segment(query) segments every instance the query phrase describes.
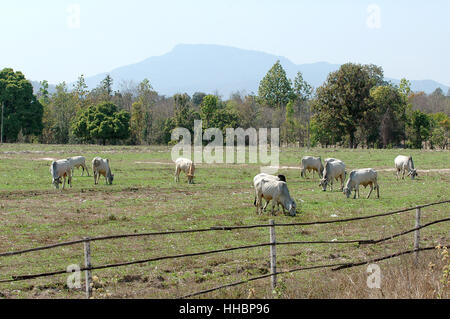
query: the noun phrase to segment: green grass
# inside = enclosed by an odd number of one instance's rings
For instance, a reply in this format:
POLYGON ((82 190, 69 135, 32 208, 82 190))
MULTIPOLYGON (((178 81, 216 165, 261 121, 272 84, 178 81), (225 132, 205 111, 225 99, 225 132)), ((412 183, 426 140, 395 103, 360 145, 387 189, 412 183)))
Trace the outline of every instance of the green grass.
MULTIPOLYGON (((365 199, 368 189, 360 188, 361 199, 347 199, 336 187, 334 192, 321 192, 317 177, 301 178, 299 169, 284 169, 279 172, 286 175, 290 192, 297 201, 304 199, 297 217, 256 215, 253 204, 254 194, 251 179, 260 171, 257 164, 227 164, 197 165, 195 185, 188 185, 183 173, 179 185, 174 182, 174 170, 169 147, 155 146, 27 145, 23 144, 5 144, 0 147, 0 252, 23 249, 80 238, 115 234, 202 228, 214 226, 245 225, 266 223, 273 218, 277 223, 302 222, 331 219, 332 213, 344 218, 374 214, 427 203, 449 199, 450 171, 419 172, 423 170, 448 168, 449 151, 312 149, 281 148, 280 166, 300 166, 300 159, 305 155, 339 158, 346 163, 348 169, 371 167, 379 170, 380 198, 365 199), (81 170, 76 170, 72 188, 62 191, 53 189, 49 169, 50 162, 42 158, 64 158, 81 154, 87 158, 91 177, 81 177, 81 170), (399 154, 412 155, 420 176, 415 180, 396 180, 394 171, 384 171, 393 167, 393 160, 399 154), (90 161, 96 156, 109 158, 114 175, 114 185, 106 185, 103 178, 94 186, 90 161)), ((188 258, 103 270, 95 273, 114 297, 172 297, 261 274, 268 271, 268 247, 200 257, 188 258)), ((267 242, 268 229, 251 230, 214 232, 105 241, 91 244, 93 265, 97 265, 267 242)), ((277 241, 377 238, 414 227, 414 212, 351 223, 277 229, 277 241)), ((341 262, 373 257, 412 246, 412 236, 406 236, 387 244, 368 247, 357 247, 353 245, 319 245, 278 247, 278 269, 286 269, 319 263, 336 262, 328 257, 336 254, 341 262)), ((64 269, 71 263, 82 264, 82 244, 19 256, 0 257, 1 279, 14 275, 64 269)), ((83 297, 83 292, 65 289, 65 275, 9 284, 0 284, 0 295, 15 298, 83 297)), ((449 224, 437 224, 422 231, 422 245, 448 241, 449 224)), ((243 288, 229 289, 206 296, 215 297, 245 297, 247 288, 258 287, 257 297, 272 297, 266 288, 268 282, 248 284, 243 288)), ((448 204, 424 209, 423 223, 448 216, 448 204)), ((103 298, 103 292, 96 291, 94 297, 103 298)))

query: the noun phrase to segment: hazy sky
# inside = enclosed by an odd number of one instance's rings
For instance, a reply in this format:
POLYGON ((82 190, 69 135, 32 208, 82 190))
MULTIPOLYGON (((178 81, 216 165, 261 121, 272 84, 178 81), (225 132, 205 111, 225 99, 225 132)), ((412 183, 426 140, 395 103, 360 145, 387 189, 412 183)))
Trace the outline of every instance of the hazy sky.
POLYGON ((405 77, 411 80, 432 79, 450 86, 450 0, 345 1, 255 0, 213 0, 165 1, 121 0, 40 0, 16 0, 0 2, 0 68, 8 66, 25 73, 26 77, 33 80, 47 80, 51 83, 74 81, 81 74, 87 76, 109 71, 117 67, 141 61, 151 56, 164 54, 180 43, 203 44, 219 44, 260 51, 283 56, 298 64, 322 61, 338 64, 348 62, 372 63, 382 66, 387 77, 400 78, 405 77))

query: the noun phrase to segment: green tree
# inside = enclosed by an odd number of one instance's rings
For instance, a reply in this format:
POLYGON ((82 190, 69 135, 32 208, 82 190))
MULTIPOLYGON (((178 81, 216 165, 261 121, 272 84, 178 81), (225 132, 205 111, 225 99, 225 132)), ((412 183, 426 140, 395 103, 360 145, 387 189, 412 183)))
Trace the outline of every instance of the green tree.
POLYGON ((386 147, 389 145, 397 145, 402 141, 405 136, 406 112, 406 103, 398 89, 390 85, 384 85, 373 88, 370 94, 373 105, 372 114, 368 114, 362 121, 362 128, 366 131, 367 145, 371 143, 376 143, 381 146, 386 147))
POLYGON ((310 147, 310 130, 311 112, 311 108, 310 101, 312 97, 314 89, 309 83, 304 80, 301 72, 298 72, 294 80, 293 91, 295 99, 295 103, 297 106, 299 114, 299 122, 297 125, 298 131, 299 147, 302 143, 303 136, 306 135, 308 148, 310 147), (304 125, 300 125, 300 122, 302 119, 306 121, 306 134, 303 131, 304 125))
POLYGON ((370 101, 370 92, 373 87, 384 84, 383 77, 383 72, 381 68, 374 65, 364 65, 348 63, 341 66, 338 71, 330 73, 325 83, 317 89, 316 96, 313 106, 314 110, 320 114, 316 119, 322 127, 333 129, 335 135, 333 140, 340 141, 347 141, 350 148, 357 147, 358 142, 355 138, 355 135, 365 117, 372 111, 373 105, 370 101))
POLYGON ((258 91, 259 102, 264 105, 275 108, 281 108, 285 107, 289 100, 293 98, 293 93, 291 85, 291 81, 287 78, 286 73, 281 64, 279 60, 278 60, 267 73, 260 83, 258 91))
POLYGON ((217 111, 219 108, 219 100, 217 96, 213 95, 208 95, 204 97, 200 106, 200 115, 202 119, 204 122, 203 124, 205 128, 214 127, 209 125, 214 115, 217 111))
POLYGON ((76 136, 84 141, 100 140, 104 146, 107 140, 123 140, 129 138, 130 134, 130 113, 124 110, 119 111, 116 105, 108 102, 104 102, 99 104, 91 106, 85 110, 81 110, 78 115, 72 126, 72 131, 76 136))
POLYGON ((407 133, 410 143, 411 147, 420 149, 424 141, 428 140, 430 133, 432 122, 428 115, 416 109, 412 114, 407 126, 407 133))
POLYGON ((113 80, 109 74, 102 80, 101 85, 101 87, 106 95, 108 99, 112 96, 113 88, 112 90, 113 84, 113 80))
POLYGON ((195 92, 193 96, 192 97, 192 102, 195 106, 199 106, 202 103, 203 99, 206 95, 205 93, 201 92, 195 92))
POLYGON ((20 71, 15 72, 10 68, 6 68, 0 71, 0 104, 4 102, 4 141, 11 142, 16 142, 19 132, 26 136, 37 136, 41 134, 43 127, 42 121, 43 113, 43 106, 36 98, 33 94, 33 88, 31 84, 20 71))
POLYGON ((44 128, 41 140, 44 143, 52 143, 65 144, 69 142, 70 138, 70 126, 77 113, 77 100, 75 95, 69 92, 66 83, 64 82, 56 86, 56 92, 52 95, 49 104, 45 105, 44 119, 43 117, 44 128))

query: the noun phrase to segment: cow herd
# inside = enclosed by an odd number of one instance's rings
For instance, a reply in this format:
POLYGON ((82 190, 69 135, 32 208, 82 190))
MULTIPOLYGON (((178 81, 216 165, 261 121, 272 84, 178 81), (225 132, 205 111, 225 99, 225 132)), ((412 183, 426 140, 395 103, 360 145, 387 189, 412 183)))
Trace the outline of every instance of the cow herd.
MULTIPOLYGON (((83 168, 82 175, 84 177, 84 171, 86 171, 89 177, 89 171, 86 165, 86 161, 85 157, 81 156, 71 157, 71 158, 54 161, 52 162, 50 167, 50 171, 52 178, 52 183, 55 187, 55 188, 59 189, 59 184, 63 184, 63 189, 65 188, 66 178, 70 187, 72 187, 72 178, 75 168, 83 168)), ((99 157, 95 157, 92 161, 92 169, 94 176, 94 184, 97 185, 99 180, 100 175, 104 176, 107 184, 112 184, 115 175, 111 173, 111 171, 108 159, 103 159, 99 157)))
MULTIPOLYGON (((320 186, 325 193, 328 187, 333 191, 334 181, 340 181, 340 190, 348 199, 354 190, 354 199, 359 198, 359 186, 370 187, 370 191, 367 197, 369 199, 374 189, 379 199, 379 193, 378 174, 376 170, 369 168, 352 170, 347 176, 346 166, 344 162, 335 158, 326 158, 323 165, 321 157, 305 156, 301 162, 301 177, 306 178, 306 172, 316 172, 320 178, 320 186)), ((262 173, 254 176, 253 183, 255 191, 255 199, 256 213, 261 214, 272 200, 272 215, 276 207, 282 206, 283 212, 295 216, 297 212, 297 205, 290 195, 285 175, 276 176, 262 173), (267 202, 262 208, 262 198, 267 202)), ((64 190, 67 177, 69 186, 72 187, 72 179, 74 168, 81 168, 90 176, 85 157, 79 156, 51 162, 50 170, 53 184, 57 189, 61 183, 64 190)), ((115 177, 111 172, 109 160, 96 157, 92 161, 92 167, 95 186, 99 181, 100 175, 104 176, 107 184, 111 185, 115 177)), ((394 161, 397 180, 402 172, 402 178, 405 179, 405 173, 413 179, 418 175, 412 157, 398 155, 394 161)), ((178 158, 175 162, 175 182, 179 183, 179 176, 181 172, 185 172, 189 184, 193 184, 195 171, 195 165, 191 160, 184 158, 178 158)))
MULTIPOLYGON (((350 172, 348 179, 345 163, 339 159, 333 158, 326 158, 323 165, 320 157, 304 156, 301 162, 301 176, 306 178, 306 173, 312 171, 313 175, 316 171, 320 178, 320 186, 325 193, 328 185, 333 192, 333 182, 340 180, 340 190, 348 199, 354 190, 354 199, 359 198, 359 186, 361 185, 365 187, 370 186, 370 190, 367 197, 369 199, 374 189, 377 193, 377 198, 380 197, 379 192, 378 175, 377 171, 371 168, 357 169, 350 172)), ((255 189, 255 203, 257 215, 264 211, 272 199, 272 214, 274 214, 275 205, 283 207, 283 213, 286 209, 292 217, 296 215, 296 203, 290 196, 285 176, 281 175, 276 176, 264 174, 257 174, 252 182, 255 189), (262 197, 267 201, 263 209, 262 207, 262 197)), ((417 176, 417 171, 414 167, 412 156, 404 156, 400 155, 394 161, 398 179, 401 172, 403 180, 405 177, 405 173, 413 179, 417 176)))

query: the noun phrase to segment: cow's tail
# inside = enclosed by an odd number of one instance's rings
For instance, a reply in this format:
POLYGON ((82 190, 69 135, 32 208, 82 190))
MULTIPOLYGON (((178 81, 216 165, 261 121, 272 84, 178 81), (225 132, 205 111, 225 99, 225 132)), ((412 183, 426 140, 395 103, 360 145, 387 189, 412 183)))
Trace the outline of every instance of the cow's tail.
POLYGON ((409 158, 410 163, 410 167, 411 169, 415 169, 413 159, 411 155, 409 158))
POLYGON ((195 171, 195 164, 193 163, 191 163, 189 167, 188 175, 192 177, 194 177, 195 171))
POLYGON ((53 179, 57 179, 58 177, 57 167, 57 163, 58 162, 54 161, 52 163, 52 175, 53 179))

